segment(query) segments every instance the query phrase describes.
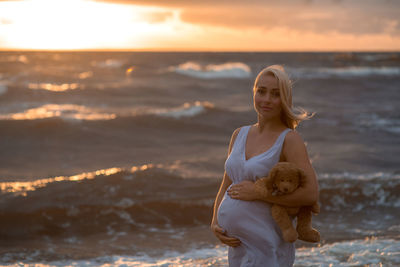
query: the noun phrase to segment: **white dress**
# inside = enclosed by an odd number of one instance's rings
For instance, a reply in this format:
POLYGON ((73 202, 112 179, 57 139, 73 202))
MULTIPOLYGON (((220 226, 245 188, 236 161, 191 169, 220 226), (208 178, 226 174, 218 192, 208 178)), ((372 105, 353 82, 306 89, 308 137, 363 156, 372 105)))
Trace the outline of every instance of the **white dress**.
MULTIPOLYGON (((217 215, 219 225, 225 230, 228 236, 232 236, 241 240, 241 245, 237 247, 229 247, 228 255, 229 267, 236 267, 251 266, 258 267, 262 266, 273 267, 279 267, 292 266, 295 258, 295 250, 294 243, 285 242, 282 238, 281 232, 278 226, 272 218, 269 203, 261 201, 245 201, 230 198, 226 192, 219 206, 217 215)), ((237 184, 244 180, 254 181, 258 178, 268 175, 269 171, 279 160, 284 140, 286 135, 291 129, 285 129, 280 135, 272 147, 263 153, 246 160, 245 153, 245 147, 247 136, 251 126, 249 125, 241 128, 235 141, 231 152, 225 163, 225 169, 233 184, 237 184)))

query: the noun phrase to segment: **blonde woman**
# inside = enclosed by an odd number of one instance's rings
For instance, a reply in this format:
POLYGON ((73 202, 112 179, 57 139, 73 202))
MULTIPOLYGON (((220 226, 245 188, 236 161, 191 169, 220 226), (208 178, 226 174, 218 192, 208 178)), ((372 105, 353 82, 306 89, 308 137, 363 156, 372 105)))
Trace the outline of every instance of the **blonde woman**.
POLYGON ((229 147, 228 157, 225 163, 225 174, 215 201, 211 229, 220 241, 229 246, 228 256, 229 266, 280 266, 293 266, 295 255, 295 248, 293 243, 287 243, 283 239, 279 228, 271 217, 270 208, 271 203, 276 203, 287 206, 297 206, 310 205, 316 202, 318 198, 318 185, 315 172, 310 162, 304 142, 298 133, 294 130, 301 121, 310 118, 305 111, 299 109, 295 112, 292 106, 292 87, 291 82, 283 67, 279 65, 272 65, 262 70, 256 78, 253 90, 254 107, 258 116, 258 122, 253 125, 244 126, 235 130, 232 135, 229 147), (305 186, 286 196, 261 196, 255 191, 254 182, 258 177, 266 176, 271 168, 280 161, 292 162, 304 170, 307 180, 305 186))

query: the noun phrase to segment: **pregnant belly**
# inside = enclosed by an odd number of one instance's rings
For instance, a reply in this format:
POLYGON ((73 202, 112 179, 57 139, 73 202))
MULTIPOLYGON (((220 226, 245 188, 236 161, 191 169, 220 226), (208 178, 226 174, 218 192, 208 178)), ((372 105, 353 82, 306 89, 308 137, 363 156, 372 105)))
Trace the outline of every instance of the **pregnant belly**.
POLYGON ((217 216, 219 225, 224 229, 229 236, 234 236, 239 237, 248 232, 250 227, 260 224, 266 223, 271 220, 269 204, 259 201, 245 201, 233 199, 229 197, 226 193, 219 207, 217 216))

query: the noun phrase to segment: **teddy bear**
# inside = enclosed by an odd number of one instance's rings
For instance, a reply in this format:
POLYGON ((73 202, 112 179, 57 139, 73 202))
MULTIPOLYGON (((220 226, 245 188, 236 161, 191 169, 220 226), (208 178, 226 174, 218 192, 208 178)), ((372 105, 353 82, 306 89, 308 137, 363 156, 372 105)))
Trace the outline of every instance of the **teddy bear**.
MULTIPOLYGON (((320 207, 317 201, 313 206, 289 207, 273 204, 271 208, 271 212, 272 216, 282 231, 283 239, 287 242, 293 242, 298 239, 309 242, 320 242, 320 235, 318 231, 312 227, 312 213, 316 214, 320 212, 320 207), (288 216, 297 216, 297 225, 296 230, 294 229, 291 218, 288 216)), ((255 183, 256 190, 261 194, 266 195, 269 193, 273 195, 280 195, 289 194, 293 192, 305 182, 305 172, 294 164, 287 162, 278 162, 270 171, 267 177, 260 178, 255 183)))

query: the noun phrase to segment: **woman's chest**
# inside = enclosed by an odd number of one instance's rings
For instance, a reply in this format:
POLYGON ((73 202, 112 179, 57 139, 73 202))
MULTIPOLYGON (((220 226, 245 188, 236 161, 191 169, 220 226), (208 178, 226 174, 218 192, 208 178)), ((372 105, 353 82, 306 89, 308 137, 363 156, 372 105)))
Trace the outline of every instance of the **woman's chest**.
POLYGON ((276 138, 277 137, 251 137, 249 132, 249 136, 246 141, 244 149, 245 157, 247 160, 266 152, 272 148, 275 142, 276 138))

